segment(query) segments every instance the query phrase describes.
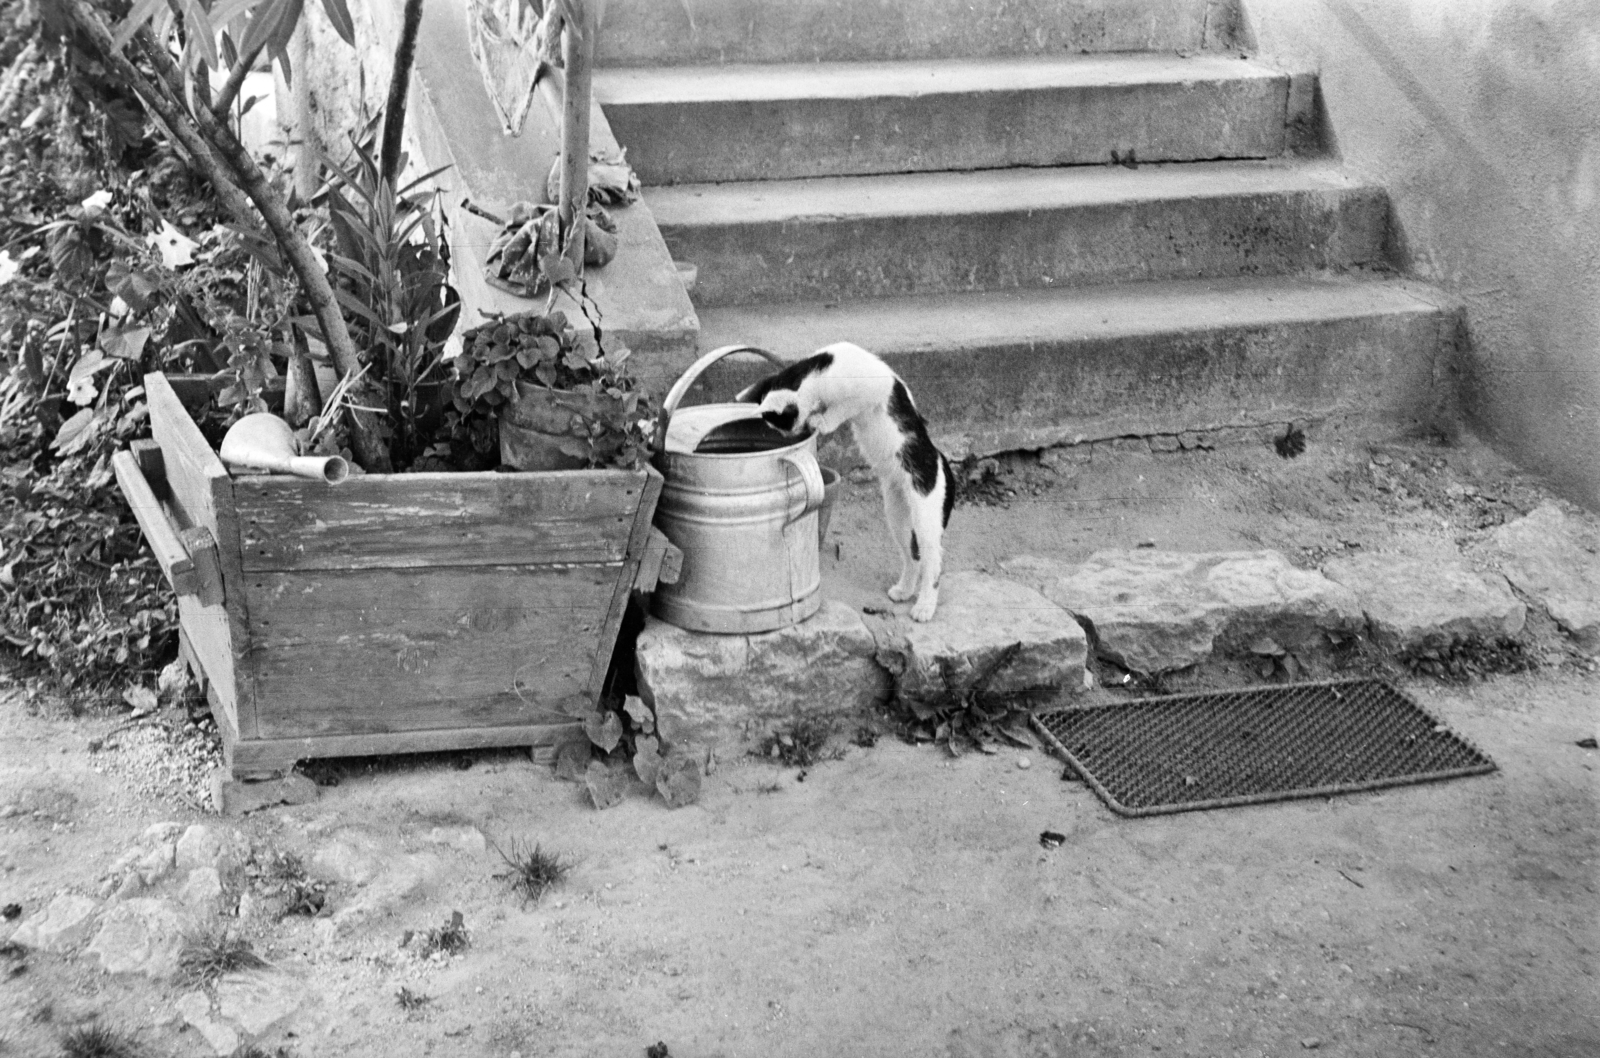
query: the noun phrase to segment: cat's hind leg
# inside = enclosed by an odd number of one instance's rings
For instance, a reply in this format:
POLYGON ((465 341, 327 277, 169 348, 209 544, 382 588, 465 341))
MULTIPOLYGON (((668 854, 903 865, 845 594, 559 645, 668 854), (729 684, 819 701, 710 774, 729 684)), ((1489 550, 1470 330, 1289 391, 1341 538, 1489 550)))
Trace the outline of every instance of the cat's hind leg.
POLYGON ((912 598, 916 590, 919 548, 913 532, 912 512, 907 500, 907 489, 886 477, 880 480, 887 525, 891 538, 895 541, 901 552, 902 567, 899 579, 887 592, 889 599, 898 602, 912 598))
MULTIPOLYGON (((929 495, 921 495, 913 489, 908 497, 910 518, 920 557, 914 584, 916 600, 910 612, 911 619, 919 622, 928 621, 933 617, 938 605, 938 588, 942 572, 943 490, 950 485, 941 472, 935 487, 929 495)), ((902 598, 910 598, 909 593, 902 598)))

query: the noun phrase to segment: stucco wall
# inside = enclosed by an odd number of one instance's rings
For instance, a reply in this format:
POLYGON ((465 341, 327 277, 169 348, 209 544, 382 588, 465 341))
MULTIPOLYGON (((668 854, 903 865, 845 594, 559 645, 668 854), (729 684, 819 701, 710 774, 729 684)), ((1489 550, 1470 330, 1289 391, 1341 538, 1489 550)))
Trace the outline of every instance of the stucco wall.
POLYGON ((1260 56, 1319 73, 1333 139, 1348 171, 1388 187, 1410 270, 1462 297, 1468 305, 1472 349, 1462 364, 1462 409, 1470 426, 1528 469, 1544 473, 1569 497, 1600 510, 1600 57, 1600 0, 1242 0, 1246 36, 1260 56))

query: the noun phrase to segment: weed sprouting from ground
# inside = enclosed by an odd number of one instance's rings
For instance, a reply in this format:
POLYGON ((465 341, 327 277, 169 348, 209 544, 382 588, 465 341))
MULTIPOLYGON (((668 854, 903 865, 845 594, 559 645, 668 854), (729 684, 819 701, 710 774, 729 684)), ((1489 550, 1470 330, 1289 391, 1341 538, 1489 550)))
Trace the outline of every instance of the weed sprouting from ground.
POLYGON ((401 986, 396 994, 397 1005, 403 1010, 409 1013, 418 1011, 432 1002, 432 998, 423 994, 414 992, 405 986, 401 986))
POLYGON ((64 1058, 140 1058, 142 1052, 131 1036, 103 1026, 93 1024, 66 1032, 59 1040, 64 1058))
POLYGON ((446 926, 427 930, 422 937, 419 954, 423 958, 430 958, 436 954, 453 955, 463 952, 470 946, 470 934, 465 926, 463 914, 455 910, 446 926))
POLYGON ((559 854, 545 851, 537 842, 530 848, 524 843, 513 840, 509 854, 497 846, 495 848, 509 869, 496 877, 506 879, 514 890, 527 902, 537 903, 546 890, 565 881, 573 865, 559 854))
POLYGON ((233 971, 265 967, 269 965, 253 951, 249 941, 224 930, 219 932, 195 934, 187 938, 179 955, 178 980, 183 984, 193 987, 205 986, 233 971))
POLYGON ((837 752, 830 754, 824 752, 834 729, 833 721, 822 718, 809 717, 796 720, 789 728, 776 730, 759 745, 758 755, 776 760, 783 765, 793 767, 808 767, 822 760, 836 759, 843 754, 837 752))
POLYGON ((247 870, 257 883, 262 892, 275 898, 278 902, 280 918, 293 916, 314 917, 324 910, 326 904, 327 884, 308 877, 300 858, 292 853, 273 850, 261 860, 253 859, 247 870))

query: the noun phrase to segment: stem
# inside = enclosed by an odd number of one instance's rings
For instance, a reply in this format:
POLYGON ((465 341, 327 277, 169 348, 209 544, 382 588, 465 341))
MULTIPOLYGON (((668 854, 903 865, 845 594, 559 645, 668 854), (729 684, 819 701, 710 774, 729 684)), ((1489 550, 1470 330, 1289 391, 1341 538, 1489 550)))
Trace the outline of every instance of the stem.
POLYGON ((588 165, 590 156, 591 62, 597 28, 592 0, 578 0, 583 22, 578 27, 568 26, 564 34, 564 99, 560 191, 558 208, 561 230, 567 234, 566 255, 581 276, 584 268, 588 165))
POLYGON ((248 53, 239 56, 226 81, 211 104, 212 115, 221 121, 228 116, 230 110, 236 100, 245 80, 265 46, 265 39, 248 53))
POLYGON ((380 155, 380 175, 392 185, 397 183, 407 106, 408 94, 422 9, 422 0, 405 0, 401 35, 397 44, 386 103, 380 155))
MULTIPOLYGON (((130 61, 113 51, 111 33, 83 0, 75 0, 67 9, 109 67, 133 89, 191 155, 197 167, 213 184, 232 183, 247 197, 268 227, 302 286, 340 374, 350 376, 361 369, 359 356, 334 296, 331 284, 306 239, 297 229, 281 195, 227 128, 221 125, 207 108, 188 111, 147 79, 130 61)), ((372 472, 389 472, 389 456, 371 413, 347 410, 353 451, 363 467, 372 472)), ((182 79, 172 59, 144 27, 135 38, 165 87, 181 86, 182 79)), ((235 218, 249 224, 255 220, 247 210, 235 218)))

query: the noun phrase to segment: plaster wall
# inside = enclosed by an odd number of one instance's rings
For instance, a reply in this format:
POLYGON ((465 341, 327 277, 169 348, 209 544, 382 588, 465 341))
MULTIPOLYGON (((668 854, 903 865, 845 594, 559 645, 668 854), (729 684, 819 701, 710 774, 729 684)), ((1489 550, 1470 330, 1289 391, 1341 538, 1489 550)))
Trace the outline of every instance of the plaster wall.
POLYGON ((1242 0, 1245 42, 1260 54, 1290 68, 1318 71, 1330 136, 1349 173, 1386 186, 1394 203, 1398 242, 1408 269, 1465 299, 1471 345, 1459 362, 1461 410, 1468 424, 1528 469, 1544 474, 1570 498, 1600 510, 1600 116, 1600 0, 1242 0))

